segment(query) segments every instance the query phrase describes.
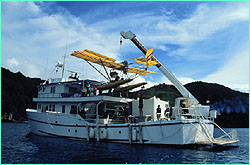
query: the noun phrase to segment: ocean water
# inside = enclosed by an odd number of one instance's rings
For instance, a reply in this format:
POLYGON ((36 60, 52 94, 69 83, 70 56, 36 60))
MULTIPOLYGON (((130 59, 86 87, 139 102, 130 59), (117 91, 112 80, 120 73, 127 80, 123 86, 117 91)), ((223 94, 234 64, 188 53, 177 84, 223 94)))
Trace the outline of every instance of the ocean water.
MULTIPOLYGON (((147 164, 224 164, 249 164, 249 128, 236 128, 240 141, 237 146, 231 147, 190 147, 186 148, 180 147, 158 146, 150 145, 134 145, 113 143, 93 142, 79 141, 70 139, 51 137, 38 136, 30 133, 29 125, 24 123, 1 123, 1 163, 4 164, 46 164, 112 164, 140 164, 138 163, 147 164)), ((215 134, 220 134, 219 130, 215 128, 215 134)), ((231 129, 226 129, 224 130, 228 131, 231 129)))

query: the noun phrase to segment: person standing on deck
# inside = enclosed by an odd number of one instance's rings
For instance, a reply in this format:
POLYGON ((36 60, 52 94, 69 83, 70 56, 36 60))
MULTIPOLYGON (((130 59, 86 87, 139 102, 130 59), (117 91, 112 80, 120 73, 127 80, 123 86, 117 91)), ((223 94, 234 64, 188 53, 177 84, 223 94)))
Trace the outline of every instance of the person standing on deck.
POLYGON ((95 96, 97 94, 97 90, 96 86, 93 87, 94 91, 93 92, 95 96))
POLYGON ((158 121, 159 120, 161 116, 161 109, 159 104, 158 107, 156 110, 157 112, 156 113, 158 121))
POLYGON ((165 104, 166 110, 165 108, 164 116, 167 118, 169 118, 170 110, 169 105, 167 104, 165 104))
POLYGON ((129 110, 129 106, 127 102, 126 105, 124 108, 124 113, 125 123, 128 123, 129 119, 128 116, 129 110))
POLYGON ((87 96, 90 96, 90 84, 88 82, 86 88, 87 86, 87 96))
POLYGON ((140 116, 143 116, 143 97, 141 93, 139 95, 139 105, 138 109, 139 107, 139 112, 140 116))

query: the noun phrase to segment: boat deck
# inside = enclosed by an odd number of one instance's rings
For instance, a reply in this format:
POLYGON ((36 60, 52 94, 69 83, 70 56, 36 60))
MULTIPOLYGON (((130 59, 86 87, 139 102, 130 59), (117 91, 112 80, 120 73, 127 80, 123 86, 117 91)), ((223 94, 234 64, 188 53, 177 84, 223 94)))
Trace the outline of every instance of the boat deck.
POLYGON ((231 144, 239 142, 240 141, 236 139, 224 138, 217 138, 215 139, 211 142, 212 141, 198 141, 197 144, 214 145, 224 145, 231 144))

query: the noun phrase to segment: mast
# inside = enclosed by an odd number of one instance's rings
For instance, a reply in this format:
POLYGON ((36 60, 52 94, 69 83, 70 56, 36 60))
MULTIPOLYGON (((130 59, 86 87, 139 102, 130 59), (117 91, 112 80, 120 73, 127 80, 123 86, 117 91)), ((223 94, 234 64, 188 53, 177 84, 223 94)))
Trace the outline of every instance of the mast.
POLYGON ((67 50, 68 41, 68 37, 69 29, 67 33, 66 43, 65 52, 63 58, 64 56, 64 59, 62 71, 62 80, 64 76, 65 62, 65 61, 67 50))
POLYGON ((62 70, 62 80, 64 75, 65 62, 66 54, 63 56, 64 58, 62 70))

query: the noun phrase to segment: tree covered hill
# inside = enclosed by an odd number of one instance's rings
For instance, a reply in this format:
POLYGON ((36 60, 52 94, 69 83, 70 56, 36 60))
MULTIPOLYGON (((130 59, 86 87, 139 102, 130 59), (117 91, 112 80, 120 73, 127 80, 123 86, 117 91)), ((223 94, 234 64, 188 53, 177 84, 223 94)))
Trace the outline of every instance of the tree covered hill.
POLYGON ((41 79, 37 78, 33 78, 25 77, 22 73, 18 72, 19 73, 13 73, 11 72, 7 69, 1 67, 1 117, 2 121, 7 120, 13 120, 13 119, 17 121, 27 120, 25 109, 26 111, 26 108, 35 108, 36 104, 32 101, 33 97, 37 97, 37 87, 42 81, 41 79))
MULTIPOLYGON (((210 102, 211 109, 219 110, 221 114, 216 120, 219 125, 225 127, 249 127, 249 94, 235 91, 220 84, 200 82, 201 81, 187 84, 185 86, 198 100, 201 104, 205 105, 207 100, 211 101, 210 102)), ((35 97, 37 97, 37 86, 44 81, 38 78, 33 78, 25 77, 21 72, 13 73, 8 70, 4 68, 1 68, 1 115, 2 121, 14 120, 18 121, 23 120, 27 120, 27 117, 25 111, 28 108, 36 108, 36 104, 31 100, 35 97)), ((170 106, 174 106, 174 102, 176 97, 180 97, 181 95, 173 85, 159 84, 159 85, 146 89, 142 90, 143 98, 150 98, 155 96, 163 100, 170 101, 170 106)), ((138 92, 130 92, 128 97, 137 98, 138 96, 138 92)))

